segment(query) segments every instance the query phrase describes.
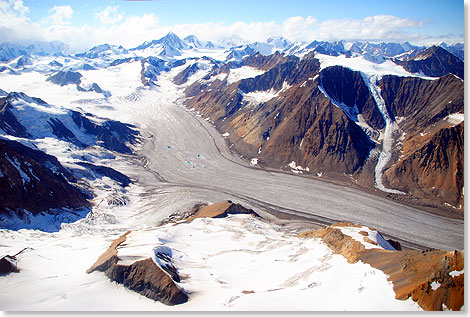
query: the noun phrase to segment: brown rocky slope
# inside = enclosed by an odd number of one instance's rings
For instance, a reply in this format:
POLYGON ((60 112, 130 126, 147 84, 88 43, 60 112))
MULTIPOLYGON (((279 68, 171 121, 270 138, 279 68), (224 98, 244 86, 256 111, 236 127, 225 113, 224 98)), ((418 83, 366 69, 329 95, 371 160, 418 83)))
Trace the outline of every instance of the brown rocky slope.
POLYGON ((433 81, 409 77, 384 76, 380 84, 383 97, 389 112, 399 123, 399 127, 404 136, 401 148, 396 150, 397 159, 384 173, 384 183, 392 188, 396 188, 420 198, 435 201, 441 204, 449 204, 463 211, 464 159, 464 122, 457 126, 448 120, 449 115, 459 113, 463 115, 464 111, 464 82, 450 74, 433 81))
POLYGON ((423 138, 422 143, 413 151, 400 161, 389 168, 384 175, 384 180, 390 187, 395 188, 422 198, 432 199, 437 197, 442 201, 463 210, 464 198, 463 190, 464 186, 464 121, 457 126, 441 129, 431 137, 423 138))
MULTIPOLYGON (((310 173, 325 173, 329 178, 344 179, 344 174, 350 175, 355 184, 367 187, 375 187, 375 167, 381 147, 380 136, 385 125, 385 121, 361 73, 337 65, 320 70, 319 61, 311 53, 300 59, 279 54, 264 56, 257 54, 244 59, 239 65, 229 63, 216 69, 214 73, 229 73, 233 67, 248 66, 266 71, 264 74, 229 84, 224 79, 210 80, 211 73, 201 81, 197 81, 186 89, 187 105, 210 119, 221 133, 229 133, 227 139, 238 153, 249 159, 257 157, 258 164, 274 168, 286 168, 293 160, 299 166, 309 169, 310 173), (277 96, 265 102, 252 102, 245 95, 256 91, 277 92, 277 96)), ((385 168, 383 181, 386 187, 398 189, 408 194, 399 199, 438 209, 446 209, 447 203, 462 210, 463 202, 462 190, 463 182, 463 142, 446 140, 448 133, 441 129, 453 128, 448 119, 450 115, 464 112, 464 82, 452 74, 447 74, 436 80, 429 80, 413 77, 383 76, 378 84, 389 115, 399 128, 395 133, 392 159, 385 168), (438 143, 442 147, 435 154, 429 155, 421 149, 428 142, 428 148, 438 143), (424 167, 426 163, 433 164, 433 169, 424 167), (441 184, 445 187, 435 191, 441 184), (431 156, 435 163, 429 161, 431 156)))
MULTIPOLYGON (((287 62, 276 65, 262 75, 227 85, 225 81, 216 80, 207 86, 203 85, 197 90, 198 81, 186 90, 188 97, 187 106, 195 109, 212 120, 220 131, 229 132, 229 140, 242 155, 251 158, 255 157, 271 166, 284 167, 292 161, 313 171, 329 171, 339 173, 352 173, 363 165, 374 145, 362 129, 349 118, 341 109, 337 107, 318 89, 320 82, 318 78, 319 62, 311 54, 301 60, 290 58, 287 62), (267 102, 252 106, 243 99, 243 94, 253 91, 270 89, 278 90, 287 84, 293 86, 267 102)), ((376 107, 371 103, 368 90, 364 90, 364 96, 359 96, 364 100, 361 108, 367 109, 367 117, 374 117, 374 125, 380 125, 382 119, 378 117, 376 107)), ((352 80, 359 80, 363 83, 361 76, 357 72, 352 80)), ((323 77, 330 78, 337 74, 334 70, 323 77)), ((341 91, 345 95, 350 98, 350 88, 347 92, 341 91)), ((263 65, 257 64, 258 68, 263 69, 263 65)), ((268 60, 270 66, 273 60, 268 60)))
MULTIPOLYGON (((321 238, 334 252, 343 255, 351 264, 360 261, 367 263, 388 275, 388 280, 393 283, 397 299, 405 300, 411 297, 416 302, 425 310, 441 310, 445 309, 460 310, 464 304, 464 274, 449 274, 464 270, 464 251, 416 250, 391 251, 377 248, 371 249, 366 249, 363 244, 344 234, 339 228, 331 227, 326 227, 321 229, 300 233, 299 238, 321 238)), ((339 226, 353 225, 345 223, 339 226)))

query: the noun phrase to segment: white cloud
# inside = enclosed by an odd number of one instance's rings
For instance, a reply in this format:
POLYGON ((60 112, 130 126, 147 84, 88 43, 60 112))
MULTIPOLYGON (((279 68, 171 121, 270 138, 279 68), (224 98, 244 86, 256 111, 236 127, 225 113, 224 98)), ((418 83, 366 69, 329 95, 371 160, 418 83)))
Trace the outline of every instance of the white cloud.
POLYGON ((72 18, 74 12, 73 11, 72 7, 69 5, 66 5, 62 6, 55 6, 48 11, 51 15, 49 18, 53 24, 63 25, 64 24, 70 24, 70 22, 65 20, 68 20, 72 18))
POLYGON ((0 1, 0 26, 9 26, 16 27, 21 24, 29 21, 25 15, 29 12, 29 8, 24 5, 22 0, 9 0, 5 1, 0 1))
POLYGON ((295 17, 292 17, 285 20, 282 25, 282 35, 292 40, 297 41, 311 39, 314 32, 317 24, 317 20, 313 17, 309 16, 305 18, 299 16, 295 17))
POLYGON ((216 42, 222 38, 231 37, 234 42, 241 42, 240 37, 248 42, 263 41, 272 36, 283 36, 293 41, 336 40, 395 41, 400 42, 409 41, 415 44, 427 44, 450 40, 450 42, 463 41, 463 35, 431 37, 418 32, 424 22, 411 20, 389 15, 368 16, 362 19, 350 19, 319 21, 313 16, 302 17, 298 16, 289 18, 280 23, 272 22, 238 22, 231 24, 218 23, 182 24, 170 26, 160 26, 158 17, 152 13, 136 16, 125 17, 119 11, 119 6, 109 6, 95 12, 96 25, 73 26, 70 22, 74 12, 71 6, 55 6, 49 10, 50 15, 39 23, 31 22, 28 18, 29 8, 25 6, 22 0, 0 0, 0 27, 1 41, 24 42, 36 40, 60 40, 68 44, 76 51, 83 51, 95 45, 104 43, 119 44, 127 48, 134 47, 146 41, 157 39, 172 31, 182 37, 193 34, 201 39, 216 42))
POLYGON ((0 26, 1 42, 21 42, 25 43, 40 39, 41 39, 41 27, 37 24, 30 21, 26 15, 29 13, 29 8, 25 6, 22 0, 0 0, 0 26))
POLYGON ((147 40, 157 38, 164 35, 158 25, 158 18, 153 14, 146 14, 142 16, 129 16, 120 23, 110 24, 104 24, 100 26, 93 26, 85 25, 80 27, 76 27, 69 25, 53 25, 43 29, 46 38, 60 40, 71 46, 74 51, 82 51, 88 49, 94 45, 106 43, 113 44, 118 44, 128 48, 137 46, 147 40))
POLYGON ((0 2, 0 12, 4 14, 10 14, 19 16, 23 16, 27 13, 29 12, 29 8, 24 5, 22 0, 4 0, 0 2))
POLYGON ((409 19, 405 19, 389 15, 378 15, 376 16, 369 16, 359 20, 346 19, 338 20, 330 20, 320 23, 316 34, 319 39, 332 40, 339 40, 343 39, 348 40, 386 41, 396 41, 401 42, 410 39, 416 39, 416 36, 409 35, 406 31, 410 29, 418 28, 425 23, 421 21, 414 21, 409 19))
POLYGON ((118 13, 119 6, 109 6, 104 9, 95 13, 95 18, 101 22, 103 24, 115 24, 123 19, 123 15, 118 13))

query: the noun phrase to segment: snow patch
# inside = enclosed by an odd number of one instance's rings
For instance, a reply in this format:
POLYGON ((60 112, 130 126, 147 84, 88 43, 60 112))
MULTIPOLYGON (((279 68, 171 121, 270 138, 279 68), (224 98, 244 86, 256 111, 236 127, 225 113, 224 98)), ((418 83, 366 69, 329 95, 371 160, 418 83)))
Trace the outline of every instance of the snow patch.
POLYGON ((243 100, 246 102, 248 107, 254 107, 260 104, 268 101, 279 96, 282 93, 287 90, 291 87, 285 80, 280 90, 277 90, 277 91, 272 88, 266 91, 257 91, 246 93, 239 89, 238 92, 243 96, 243 100))
POLYGON ((459 271, 457 271, 455 270, 451 272, 449 272, 449 275, 453 277, 456 277, 462 274, 464 274, 464 269, 463 269, 459 271))
POLYGON ((462 113, 453 113, 455 114, 451 114, 444 118, 444 120, 448 122, 454 126, 459 124, 464 121, 464 114, 462 113))
POLYGON ((256 91, 244 94, 243 95, 243 100, 251 104, 257 104, 266 102, 278 96, 280 92, 276 92, 271 89, 272 90, 264 91, 256 91))
POLYGON ((434 280, 431 284, 431 287, 433 291, 436 291, 441 285, 439 282, 435 281, 434 280))
POLYGON ((363 244, 366 249, 380 248, 386 250, 397 251, 394 247, 390 245, 390 243, 384 239, 382 235, 377 231, 369 228, 365 226, 357 227, 352 227, 338 226, 334 227, 341 230, 343 234, 344 234, 363 244), (378 245, 371 243, 364 240, 365 237, 367 237, 371 240, 378 245), (365 236, 358 232, 365 232, 368 234, 365 236))
POLYGON ((312 78, 307 79, 310 81, 315 81, 319 76, 319 74, 316 75, 312 78))
POLYGON ((418 77, 430 80, 435 80, 440 77, 431 77, 423 75, 409 73, 403 67, 396 64, 389 60, 379 64, 367 60, 364 56, 352 57, 347 57, 344 55, 336 56, 332 56, 316 53, 315 57, 320 60, 321 66, 321 70, 331 66, 341 66, 346 67, 352 70, 359 71, 365 74, 369 77, 375 75, 382 77, 384 75, 392 75, 404 77, 418 77))
POLYGON ((292 173, 300 174, 298 173, 302 174, 304 170, 305 171, 309 172, 309 167, 304 168, 301 166, 299 165, 298 167, 295 161, 292 161, 292 162, 287 165, 291 168, 292 173))
POLYGON ((243 67, 232 69, 230 69, 230 73, 229 73, 227 78, 227 82, 229 85, 243 79, 256 77, 265 73, 265 71, 249 66, 241 66, 243 67))

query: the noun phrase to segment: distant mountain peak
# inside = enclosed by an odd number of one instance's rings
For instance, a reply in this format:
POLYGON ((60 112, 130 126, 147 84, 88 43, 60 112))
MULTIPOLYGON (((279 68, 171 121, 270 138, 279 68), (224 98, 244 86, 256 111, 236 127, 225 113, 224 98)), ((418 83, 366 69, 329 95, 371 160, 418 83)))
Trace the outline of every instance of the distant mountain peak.
POLYGON ((198 38, 194 35, 190 35, 186 37, 185 36, 184 40, 188 45, 190 47, 194 48, 198 48, 202 47, 202 45, 198 38))
POLYGON ((446 49, 438 45, 434 45, 417 54, 415 57, 408 59, 407 61, 393 60, 398 64, 403 66, 407 70, 412 73, 421 73, 431 77, 440 77, 450 73, 454 74, 464 80, 464 62, 446 49))
POLYGON ((161 38, 157 40, 147 41, 140 45, 130 50, 132 51, 136 50, 153 49, 157 52, 158 56, 159 55, 172 57, 181 55, 181 50, 190 49, 189 45, 182 40, 174 33, 170 31, 170 32, 161 38))
POLYGON ((78 57, 97 58, 102 57, 110 55, 114 55, 127 54, 128 52, 125 48, 120 45, 114 45, 106 43, 102 44, 100 44, 93 47, 85 52, 74 55, 78 57))

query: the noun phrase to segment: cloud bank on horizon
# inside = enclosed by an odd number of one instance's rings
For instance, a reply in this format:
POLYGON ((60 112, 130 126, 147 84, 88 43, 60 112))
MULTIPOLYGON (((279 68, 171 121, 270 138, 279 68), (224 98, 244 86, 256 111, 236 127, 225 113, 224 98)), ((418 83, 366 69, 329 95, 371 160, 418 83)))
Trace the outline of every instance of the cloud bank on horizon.
MULTIPOLYGON (((422 27, 435 21, 405 18, 390 14, 381 14, 366 16, 359 18, 332 18, 321 20, 319 11, 314 15, 287 17, 283 21, 253 22, 238 21, 231 23, 220 22, 184 23, 169 25, 161 23, 161 15, 151 10, 141 14, 127 12, 115 1, 110 1, 111 5, 89 9, 86 14, 89 18, 84 24, 74 23, 74 18, 80 10, 83 16, 84 8, 75 9, 79 4, 75 2, 65 5, 55 5, 47 1, 49 7, 40 19, 31 19, 33 11, 23 0, 0 0, 0 34, 3 42, 13 42, 26 43, 37 40, 46 41, 59 40, 65 42, 76 52, 101 43, 120 44, 127 48, 134 47, 144 42, 159 38, 171 31, 182 37, 192 34, 203 40, 217 42, 223 38, 230 38, 237 43, 263 41, 270 37, 281 36, 293 41, 336 40, 356 40, 376 42, 409 42, 426 45, 444 42, 453 43, 465 41, 463 27, 460 34, 426 34, 419 31, 422 27)), ((147 1, 139 1, 143 6, 147 1)))

